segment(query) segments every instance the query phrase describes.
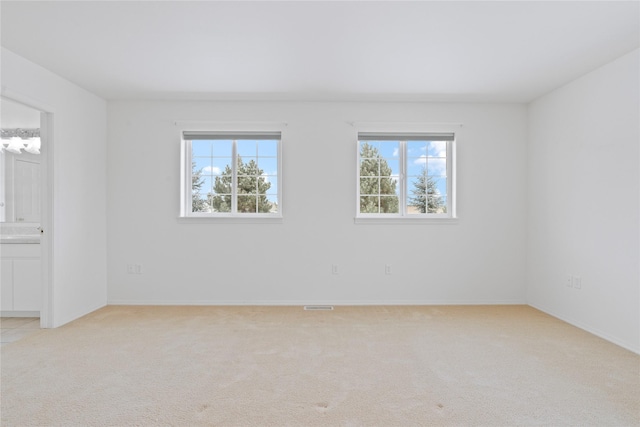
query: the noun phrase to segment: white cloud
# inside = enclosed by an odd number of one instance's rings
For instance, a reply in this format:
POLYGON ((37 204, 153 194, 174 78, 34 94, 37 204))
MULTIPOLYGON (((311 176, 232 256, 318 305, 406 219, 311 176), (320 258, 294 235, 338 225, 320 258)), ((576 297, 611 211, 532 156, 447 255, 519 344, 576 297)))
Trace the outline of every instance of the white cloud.
POLYGON ((433 157, 446 157, 446 142, 433 142, 429 143, 429 155, 433 157))
POLYGON ((398 157, 399 153, 399 148, 396 147, 393 151, 393 157, 398 157))
POLYGON ((428 167, 429 171, 429 174, 434 175, 446 175, 446 161, 447 160, 434 158, 435 159, 429 159, 428 167))
POLYGON ((426 155, 423 155, 421 156, 415 160, 414 159, 414 164, 419 165, 426 165, 427 159, 426 155))
POLYGON ((431 175, 446 175, 446 160, 444 159, 429 157, 429 158, 425 155, 415 159, 413 163, 417 165, 428 166, 428 173, 431 175))
POLYGON ((221 170, 219 167, 211 166, 207 166, 201 169, 204 174, 211 175, 219 175, 221 174, 221 170))

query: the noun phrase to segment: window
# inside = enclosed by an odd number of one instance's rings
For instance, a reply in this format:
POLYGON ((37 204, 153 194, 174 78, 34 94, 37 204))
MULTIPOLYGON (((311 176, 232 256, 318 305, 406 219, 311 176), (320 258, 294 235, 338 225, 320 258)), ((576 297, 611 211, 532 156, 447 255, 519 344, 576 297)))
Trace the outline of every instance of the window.
POLYGON ((183 192, 181 217, 280 217, 282 212, 280 182, 280 152, 281 132, 207 132, 183 131, 183 192))
POLYGON ((453 181, 453 146, 456 136, 452 133, 373 133, 359 132, 358 137, 358 204, 357 217, 362 218, 372 217, 377 218, 454 218, 453 181))

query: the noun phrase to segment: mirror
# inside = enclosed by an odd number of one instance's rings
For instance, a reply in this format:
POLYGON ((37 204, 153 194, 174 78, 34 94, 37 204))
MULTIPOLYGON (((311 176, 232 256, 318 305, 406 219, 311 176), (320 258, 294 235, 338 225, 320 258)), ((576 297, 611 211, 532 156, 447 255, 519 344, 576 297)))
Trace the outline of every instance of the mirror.
POLYGON ((0 222, 13 223, 40 223, 40 167, 41 157, 39 153, 40 140, 31 137, 39 136, 40 122, 40 112, 36 110, 3 98, 0 101, 0 127, 2 131, 0 154, 0 222))

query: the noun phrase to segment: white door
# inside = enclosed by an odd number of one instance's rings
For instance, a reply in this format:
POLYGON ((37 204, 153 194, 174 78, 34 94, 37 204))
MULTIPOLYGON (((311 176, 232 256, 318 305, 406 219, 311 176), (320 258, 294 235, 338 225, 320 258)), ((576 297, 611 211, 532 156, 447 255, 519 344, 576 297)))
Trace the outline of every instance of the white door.
POLYGON ((41 200, 40 187, 40 163, 34 161, 16 158, 14 168, 14 180, 15 190, 14 194, 15 202, 15 216, 17 222, 27 222, 40 223, 41 218, 40 211, 41 200))

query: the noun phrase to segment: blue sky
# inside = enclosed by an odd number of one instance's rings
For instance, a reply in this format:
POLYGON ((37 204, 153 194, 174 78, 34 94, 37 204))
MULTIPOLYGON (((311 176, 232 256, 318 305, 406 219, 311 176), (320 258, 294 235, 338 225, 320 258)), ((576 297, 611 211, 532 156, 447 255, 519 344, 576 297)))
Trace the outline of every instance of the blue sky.
MULTIPOLYGON (((201 171, 204 182, 201 191, 202 195, 208 193, 215 181, 215 176, 220 176, 227 166, 232 166, 232 156, 233 140, 192 140, 192 160, 195 164, 195 170, 201 171)), ((245 163, 254 160, 263 171, 263 177, 272 184, 268 192, 269 201, 277 202, 278 182, 278 141, 272 140, 237 140, 236 146, 237 153, 245 163)))
MULTIPOLYGON (((435 180, 438 189, 442 195, 447 195, 446 158, 446 141, 406 141, 407 157, 407 172, 408 195, 411 195, 412 184, 422 173, 425 166, 427 167, 427 174, 435 180)), ((392 171, 392 176, 397 180, 400 172, 399 157, 400 141, 366 141, 369 145, 377 148, 379 153, 387 162, 392 171)))

